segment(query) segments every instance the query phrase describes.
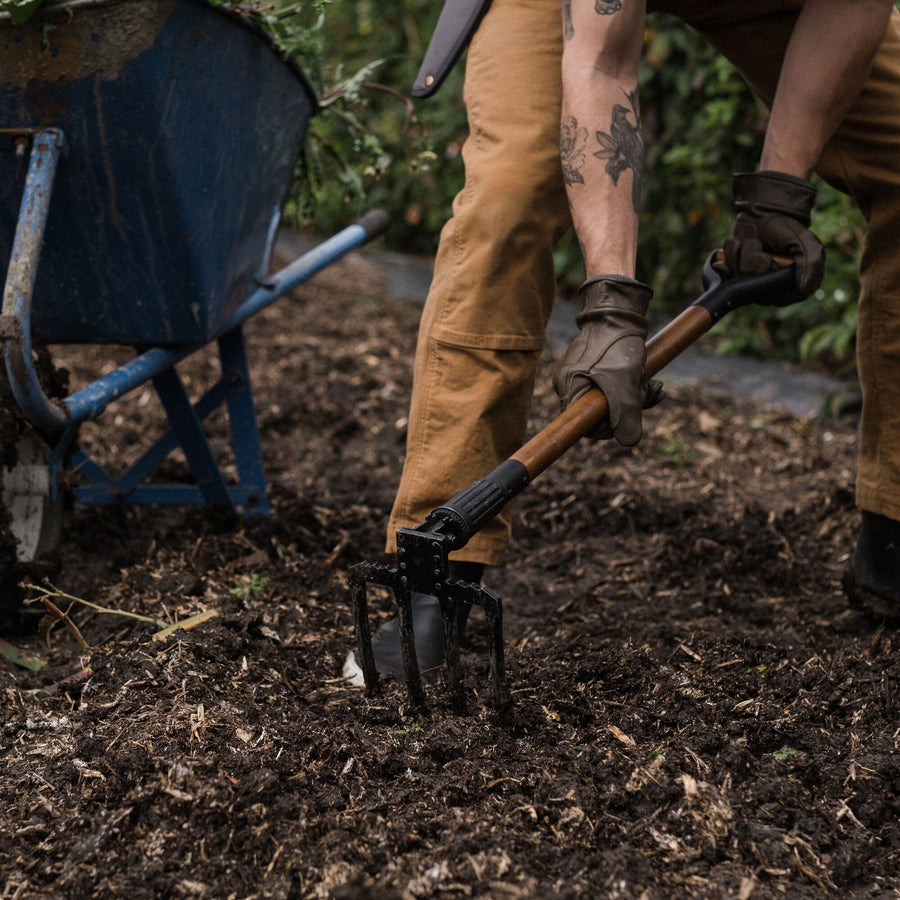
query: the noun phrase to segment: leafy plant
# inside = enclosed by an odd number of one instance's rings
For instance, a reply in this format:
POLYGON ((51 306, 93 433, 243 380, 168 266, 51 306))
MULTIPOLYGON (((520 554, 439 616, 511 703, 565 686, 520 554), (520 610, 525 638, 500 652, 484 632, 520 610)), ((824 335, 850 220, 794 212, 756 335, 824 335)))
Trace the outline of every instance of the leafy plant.
POLYGON ((11 17, 14 24, 22 24, 32 17, 37 10, 46 0, 0 0, 0 13, 8 13, 11 17))
POLYGON ((264 576, 254 572, 240 585, 230 590, 230 594, 244 601, 262 594, 268 586, 271 580, 269 576, 264 576))

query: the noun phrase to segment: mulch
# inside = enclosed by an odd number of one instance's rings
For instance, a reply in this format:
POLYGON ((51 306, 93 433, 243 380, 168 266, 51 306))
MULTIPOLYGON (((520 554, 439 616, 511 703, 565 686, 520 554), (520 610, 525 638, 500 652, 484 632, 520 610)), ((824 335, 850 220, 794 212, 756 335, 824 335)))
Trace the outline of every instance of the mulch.
MULTIPOLYGON (((429 710, 412 709, 402 684, 388 683, 379 698, 348 686, 339 673, 353 638, 345 572, 360 559, 382 560, 385 525, 402 462, 418 305, 393 299, 365 253, 355 253, 255 318, 246 327, 273 515, 242 522, 208 509, 68 508, 56 558, 28 575, 72 623, 48 614, 43 592, 27 591, 27 630, 3 637, 20 663, 0 662, 0 897, 7 898, 479 898, 900 898, 900 666, 897 633, 848 607, 840 583, 858 522, 852 497, 857 425, 852 418, 803 421, 753 400, 673 387, 667 401, 647 414, 646 437, 635 449, 580 443, 538 479, 515 504, 515 540, 507 563, 485 579, 503 598, 507 661, 514 704, 512 721, 501 723, 489 704, 485 630, 476 615, 465 650, 468 715, 454 713, 441 678, 427 686, 429 710), (160 627, 195 617, 201 622, 160 635, 160 627)), ((107 465, 120 466, 165 419, 149 387, 116 404, 80 434, 81 445, 107 465)), ((115 355, 107 348, 62 348, 53 356, 77 384, 97 376, 115 355)), ((535 428, 556 414, 547 352, 534 401, 535 428)), ((189 390, 197 393, 215 370, 215 358, 204 350, 180 367, 189 390)), ((226 422, 218 415, 209 422, 211 440, 229 471, 226 422)), ((177 454, 162 473, 171 480, 187 477, 177 454)), ((389 603, 375 602, 376 619, 390 615, 389 603)))

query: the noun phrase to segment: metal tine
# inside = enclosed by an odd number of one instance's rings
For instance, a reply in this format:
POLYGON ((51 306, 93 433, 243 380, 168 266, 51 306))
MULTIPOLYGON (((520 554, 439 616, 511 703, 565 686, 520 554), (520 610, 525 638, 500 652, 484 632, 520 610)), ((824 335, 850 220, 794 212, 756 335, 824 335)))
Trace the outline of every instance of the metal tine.
POLYGON ((412 705, 420 710, 424 710, 427 706, 415 649, 411 602, 411 593, 407 578, 402 576, 394 580, 394 596, 397 607, 405 678, 408 692, 412 705))
POLYGON ((363 563, 350 568, 348 575, 356 638, 358 656, 363 673, 366 689, 369 694, 379 694, 381 690, 379 677, 375 664, 370 631, 366 586, 366 572, 372 568, 372 564, 363 563))
POLYGON ((390 589, 397 609, 405 678, 411 703, 422 710, 427 706, 416 657, 412 621, 410 590, 406 579, 398 574, 397 569, 382 563, 362 562, 350 567, 348 575, 358 654, 367 691, 371 695, 381 694, 381 681, 375 664, 369 617, 366 584, 370 582, 390 589))
MULTIPOLYGON (((448 579, 445 575, 434 587, 439 599, 444 629, 446 675, 445 680, 455 712, 465 714, 467 707, 460 653, 458 618, 460 607, 480 606, 484 610, 488 625, 492 704, 502 720, 507 719, 512 706, 506 678, 502 630, 502 605, 499 595, 483 585, 448 579)), ((366 583, 371 582, 391 589, 396 606, 407 690, 412 705, 421 711, 427 711, 427 701, 416 656, 411 604, 411 591, 408 579, 392 567, 381 563, 361 562, 349 568, 348 577, 359 657, 367 691, 373 695, 381 693, 381 681, 375 665, 370 626, 366 583)))
POLYGON ((502 604, 499 595, 490 589, 482 586, 479 590, 480 597, 479 604, 484 610, 489 626, 489 645, 492 691, 493 692, 492 703, 501 721, 508 721, 512 708, 512 701, 507 682, 505 664, 502 622, 502 604))
POLYGON ((464 687, 464 682, 460 656, 460 639, 459 616, 460 606, 469 607, 474 603, 479 586, 459 581, 447 581, 439 598, 444 626, 446 675, 445 679, 454 709, 460 714, 465 714, 467 710, 464 687))

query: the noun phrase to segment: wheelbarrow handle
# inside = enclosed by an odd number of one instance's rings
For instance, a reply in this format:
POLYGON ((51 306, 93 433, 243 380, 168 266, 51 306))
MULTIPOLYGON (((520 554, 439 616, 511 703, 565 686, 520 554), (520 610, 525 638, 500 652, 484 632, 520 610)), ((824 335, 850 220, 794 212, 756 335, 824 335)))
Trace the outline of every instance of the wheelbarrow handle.
MULTIPOLYGON (((609 413, 605 396, 595 387, 584 394, 490 474, 469 486, 431 513, 420 528, 428 532, 440 532, 451 535, 451 549, 458 550, 534 479, 580 439, 594 429, 609 413)), ((776 259, 776 264, 783 266, 768 272, 724 280, 713 268, 717 253, 712 253, 703 268, 704 293, 648 342, 644 379, 653 377, 703 335, 729 311, 754 303, 780 306, 797 299, 794 267, 790 260, 776 259)))

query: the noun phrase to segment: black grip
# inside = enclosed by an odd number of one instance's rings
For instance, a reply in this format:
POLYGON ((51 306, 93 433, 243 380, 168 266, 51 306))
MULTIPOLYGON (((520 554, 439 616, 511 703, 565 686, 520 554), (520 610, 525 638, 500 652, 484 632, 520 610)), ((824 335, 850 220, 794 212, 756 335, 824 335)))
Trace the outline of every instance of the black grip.
POLYGON ((370 240, 386 232, 390 224, 390 218, 387 212, 381 209, 374 209, 363 215, 356 224, 363 228, 370 240))
POLYGON ((471 537, 496 516, 508 502, 528 485, 530 477, 525 466, 516 460, 511 459, 502 463, 487 476, 473 483, 428 515, 426 519, 426 531, 436 522, 440 522, 452 536, 451 549, 455 550, 465 545, 471 537))
POLYGON ((701 306, 708 311, 714 324, 734 309, 753 304, 779 306, 785 306, 804 298, 797 294, 795 268, 793 264, 774 270, 758 274, 743 275, 724 280, 712 265, 716 255, 712 253, 707 259, 703 267, 702 278, 705 291, 692 305, 701 306))

